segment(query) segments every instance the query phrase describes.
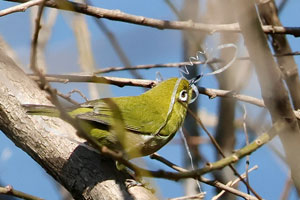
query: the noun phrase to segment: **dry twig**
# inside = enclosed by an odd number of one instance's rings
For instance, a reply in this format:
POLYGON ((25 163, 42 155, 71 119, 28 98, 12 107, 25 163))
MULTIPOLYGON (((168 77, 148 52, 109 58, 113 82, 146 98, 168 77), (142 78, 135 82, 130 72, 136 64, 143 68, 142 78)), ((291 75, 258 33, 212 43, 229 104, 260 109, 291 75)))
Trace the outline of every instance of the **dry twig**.
MULTIPOLYGON (((255 199, 257 200, 257 198, 242 192, 224 184, 216 180, 213 180, 213 181, 203 177, 199 176, 198 177, 194 177, 196 178, 200 181, 206 184, 213 186, 231 193, 244 198, 246 199, 250 199, 254 200, 255 199)), ((155 153, 151 155, 150 158, 155 159, 163 163, 173 169, 179 172, 185 172, 189 171, 185 169, 180 167, 173 163, 161 156, 156 153, 155 153)))
MULTIPOLYGON (((128 86, 134 86, 150 88, 154 87, 157 84, 156 81, 148 80, 143 80, 126 78, 112 77, 105 76, 85 75, 62 75, 48 74, 44 76, 47 81, 52 82, 59 82, 63 83, 72 82, 90 82, 95 83, 110 84, 121 87, 128 86)), ((210 88, 198 87, 199 93, 203 94, 211 98, 220 97, 233 98, 237 100, 245 102, 261 107, 265 107, 264 101, 250 96, 240 94, 236 94, 234 91, 215 89, 210 88)), ((32 79, 36 81, 40 81, 39 77, 30 73, 29 75, 32 79)), ((298 110, 294 110, 294 115, 295 113, 296 118, 300 119, 300 113, 298 110)))
MULTIPOLYGON (((124 22, 150 27, 161 29, 167 29, 190 30, 196 30, 206 32, 211 34, 217 32, 240 32, 240 28, 238 23, 228 24, 208 24, 196 23, 192 21, 174 21, 162 20, 140 16, 133 15, 122 12, 119 10, 112 10, 95 7, 84 4, 67 1, 63 1, 63 3, 58 5, 59 1, 50 0, 46 2, 46 6, 59 9, 75 12, 92 16, 99 18, 105 18, 111 20, 124 22)), ((300 36, 300 28, 296 27, 269 26, 268 26, 264 25, 262 28, 266 34, 290 34, 296 36, 296 37, 300 36)), ((5 0, 8 1, 23 3, 28 1, 26 0, 5 0)))
MULTIPOLYGON (((243 174, 241 174, 241 176, 243 179, 246 178, 247 175, 245 174, 248 173, 258 168, 258 167, 256 164, 255 166, 248 170, 243 174)), ((233 186, 241 180, 238 178, 233 181, 231 181, 226 184, 227 186, 231 186, 231 187, 233 186)), ((212 198, 212 200, 216 200, 222 196, 225 192, 225 190, 222 190, 221 192, 212 198)))
POLYGON ((18 12, 24 12, 29 8, 33 6, 41 4, 44 1, 42 0, 30 0, 32 1, 28 1, 18 5, 5 9, 0 11, 0 17, 13 13, 18 12))
POLYGON ((27 200, 41 200, 43 199, 29 194, 27 194, 25 193, 14 189, 12 186, 9 185, 5 187, 0 187, 0 194, 8 195, 20 198, 27 200))
MULTIPOLYGON (((189 109, 186 110, 191 114, 191 115, 199 124, 204 131, 209 137, 212 142, 221 156, 224 158, 226 158, 226 157, 221 148, 217 142, 214 138, 209 132, 204 125, 197 115, 196 115, 189 109)), ((228 165, 235 175, 243 182, 246 186, 258 199, 262 199, 256 192, 241 176, 231 163, 228 163, 228 165)))

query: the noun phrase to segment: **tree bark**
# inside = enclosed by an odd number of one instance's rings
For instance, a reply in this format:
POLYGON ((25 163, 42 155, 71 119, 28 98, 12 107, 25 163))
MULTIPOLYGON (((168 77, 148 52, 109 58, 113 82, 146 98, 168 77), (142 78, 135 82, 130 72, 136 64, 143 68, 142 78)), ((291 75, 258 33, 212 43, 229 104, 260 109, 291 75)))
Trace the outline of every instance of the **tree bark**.
POLYGON ((157 199, 150 191, 143 187, 139 186, 134 186, 127 189, 125 185, 126 179, 130 178, 128 174, 118 171, 115 167, 115 163, 110 159, 102 156, 79 145, 70 139, 83 141, 76 136, 76 131, 72 126, 60 119, 54 118, 27 115, 21 104, 46 104, 51 105, 47 98, 47 94, 38 87, 36 83, 26 76, 26 75, 5 52, 1 46, 0 49, 0 128, 16 145, 27 153, 70 192, 75 199, 157 199), (60 136, 58 134, 67 134, 69 138, 60 136))

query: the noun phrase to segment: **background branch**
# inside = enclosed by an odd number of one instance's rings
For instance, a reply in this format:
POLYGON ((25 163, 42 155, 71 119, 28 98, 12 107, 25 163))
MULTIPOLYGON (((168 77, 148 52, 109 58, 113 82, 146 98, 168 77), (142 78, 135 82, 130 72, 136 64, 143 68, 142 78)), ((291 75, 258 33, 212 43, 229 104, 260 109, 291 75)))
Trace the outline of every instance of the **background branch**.
POLYGON ((294 114, 290 103, 288 94, 283 84, 281 74, 272 56, 265 36, 262 29, 255 7, 254 2, 250 1, 243 1, 235 0, 233 5, 237 11, 237 16, 242 32, 246 46, 252 61, 254 63, 261 89, 262 96, 267 107, 272 117, 273 122, 279 120, 279 119, 286 120, 287 126, 283 133, 279 135, 283 145, 286 155, 286 159, 288 164, 291 169, 293 179, 299 194, 300 188, 300 167, 298 163, 300 163, 300 155, 294 153, 299 151, 298 141, 300 141, 300 132, 297 120, 294 114))

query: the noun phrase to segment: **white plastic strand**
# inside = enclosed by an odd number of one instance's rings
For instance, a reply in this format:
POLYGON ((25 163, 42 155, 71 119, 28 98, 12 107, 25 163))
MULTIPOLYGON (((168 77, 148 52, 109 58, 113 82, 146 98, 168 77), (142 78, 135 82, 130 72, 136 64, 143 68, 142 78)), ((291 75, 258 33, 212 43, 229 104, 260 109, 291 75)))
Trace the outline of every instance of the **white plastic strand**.
MULTIPOLYGON (((181 136, 184 142, 185 147, 189 158, 190 159, 190 163, 193 171, 194 170, 196 169, 194 167, 192 155, 189 148, 186 138, 184 135, 182 128, 180 128, 180 130, 181 136)), ((202 192, 201 186, 199 181, 197 179, 196 182, 200 192, 202 192)))

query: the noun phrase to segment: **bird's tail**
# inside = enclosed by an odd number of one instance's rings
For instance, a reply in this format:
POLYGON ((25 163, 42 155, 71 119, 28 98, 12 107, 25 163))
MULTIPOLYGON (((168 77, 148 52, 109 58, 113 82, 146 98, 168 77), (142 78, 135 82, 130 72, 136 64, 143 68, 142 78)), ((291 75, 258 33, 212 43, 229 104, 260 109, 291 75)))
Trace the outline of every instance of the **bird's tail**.
POLYGON ((32 115, 40 115, 54 117, 59 117, 59 111, 53 106, 42 105, 28 104, 23 104, 22 106, 26 109, 26 113, 32 115))

